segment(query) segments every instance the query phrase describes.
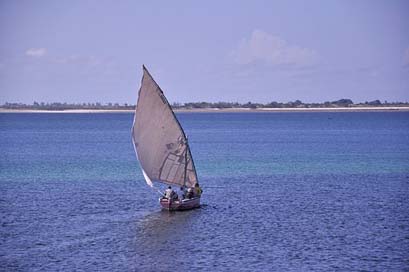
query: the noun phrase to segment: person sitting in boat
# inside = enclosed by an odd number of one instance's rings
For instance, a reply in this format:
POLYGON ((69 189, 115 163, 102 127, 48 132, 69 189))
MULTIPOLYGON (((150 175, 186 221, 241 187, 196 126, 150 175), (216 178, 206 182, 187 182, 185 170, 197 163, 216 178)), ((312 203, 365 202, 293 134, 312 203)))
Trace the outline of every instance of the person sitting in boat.
POLYGON ((181 186, 180 189, 179 195, 179 199, 182 200, 186 198, 186 191, 184 186, 181 186))
POLYGON ((196 183, 194 189, 194 196, 200 197, 202 193, 202 189, 200 187, 198 183, 196 183))
POLYGON ((164 197, 171 200, 177 200, 178 198, 177 193, 174 191, 173 191, 171 186, 169 186, 165 191, 164 197))
POLYGON ((172 198, 172 200, 176 200, 175 201, 179 200, 178 195, 175 191, 173 191, 172 198))
POLYGON ((171 187, 172 186, 167 186, 169 187, 165 190, 164 194, 164 198, 166 198, 170 199, 171 197, 172 191, 173 191, 171 187))
POLYGON ((187 189, 186 198, 190 199, 190 198, 194 197, 194 193, 193 188, 190 187, 187 189))

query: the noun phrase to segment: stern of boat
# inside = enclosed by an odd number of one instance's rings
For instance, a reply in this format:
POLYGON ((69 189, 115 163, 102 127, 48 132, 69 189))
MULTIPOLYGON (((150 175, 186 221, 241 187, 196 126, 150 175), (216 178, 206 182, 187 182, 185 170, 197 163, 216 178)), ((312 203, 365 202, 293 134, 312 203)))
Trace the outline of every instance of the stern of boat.
POLYGON ((194 209, 200 207, 200 197, 196 197, 189 199, 185 199, 181 201, 179 200, 170 200, 166 198, 160 198, 159 200, 160 204, 164 210, 173 211, 177 211, 194 209))

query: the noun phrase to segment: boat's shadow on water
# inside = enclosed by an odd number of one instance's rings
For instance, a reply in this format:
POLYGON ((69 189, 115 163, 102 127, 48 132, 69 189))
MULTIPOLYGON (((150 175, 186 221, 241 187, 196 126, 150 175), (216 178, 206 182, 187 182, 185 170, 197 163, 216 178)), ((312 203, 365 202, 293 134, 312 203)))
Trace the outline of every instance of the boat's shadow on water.
POLYGON ((155 264, 155 271, 167 271, 172 270, 172 267, 166 267, 167 264, 182 263, 186 261, 180 256, 184 256, 183 252, 192 241, 192 235, 194 232, 194 227, 202 217, 205 206, 197 209, 182 212, 156 211, 145 216, 136 222, 136 231, 133 246, 133 250, 136 254, 138 265, 140 269, 150 270, 153 269, 152 265, 155 264), (159 264, 156 260, 161 260, 159 264))
POLYGON ((136 222, 137 226, 137 247, 142 246, 144 249, 149 248, 153 250, 157 250, 167 245, 168 243, 183 240, 185 235, 189 231, 200 216, 200 215, 206 207, 203 207, 192 210, 171 212, 162 210, 148 214, 136 222))

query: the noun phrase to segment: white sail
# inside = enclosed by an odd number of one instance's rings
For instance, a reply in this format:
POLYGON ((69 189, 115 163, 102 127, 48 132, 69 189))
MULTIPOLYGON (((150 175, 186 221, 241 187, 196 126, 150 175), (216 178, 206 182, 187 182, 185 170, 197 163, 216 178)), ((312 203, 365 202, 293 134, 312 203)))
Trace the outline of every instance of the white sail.
POLYGON ((145 178, 148 184, 152 187, 152 181, 154 181, 177 185, 185 185, 192 188, 197 182, 197 177, 189 146, 184 132, 170 106, 162 91, 144 66, 143 68, 143 76, 137 103, 132 131, 132 136, 135 149, 139 161, 145 178))

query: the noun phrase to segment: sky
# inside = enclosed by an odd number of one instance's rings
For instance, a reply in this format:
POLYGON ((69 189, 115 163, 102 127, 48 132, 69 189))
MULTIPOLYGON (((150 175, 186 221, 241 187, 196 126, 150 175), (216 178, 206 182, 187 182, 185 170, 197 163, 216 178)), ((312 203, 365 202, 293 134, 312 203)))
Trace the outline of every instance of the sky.
POLYGON ((0 104, 7 102, 66 102, 71 103, 106 102, 135 104, 142 74, 142 63, 146 66, 171 102, 225 101, 232 102, 286 102, 298 99, 304 102, 321 102, 349 98, 356 102, 378 100, 385 101, 409 101, 409 1, 386 0, 354 1, 343 0, 281 1, 116 1, 24 1, 0 0, 0 104))

